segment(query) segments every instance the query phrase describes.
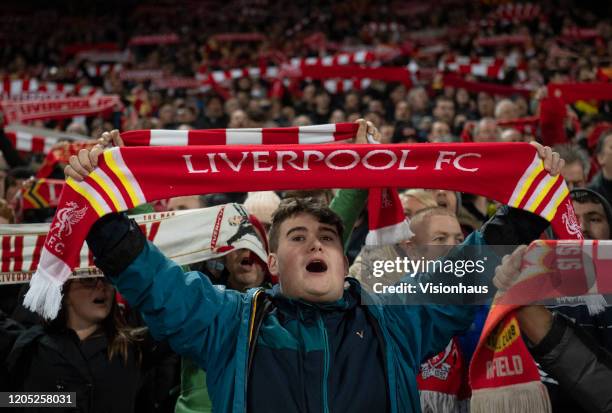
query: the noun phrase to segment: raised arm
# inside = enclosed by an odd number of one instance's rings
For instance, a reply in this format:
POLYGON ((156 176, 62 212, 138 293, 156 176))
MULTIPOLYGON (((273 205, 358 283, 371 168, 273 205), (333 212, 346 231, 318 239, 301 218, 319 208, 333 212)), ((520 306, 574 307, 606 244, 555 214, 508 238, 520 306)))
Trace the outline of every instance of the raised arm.
MULTIPOLYGON (((205 276, 198 272, 184 273, 179 266, 167 258, 152 244, 148 242, 138 226, 124 214, 109 214, 97 221, 88 234, 87 242, 94 256, 96 264, 111 281, 134 309, 140 311, 154 338, 158 340, 167 339, 177 353, 191 357, 202 367, 207 368, 211 359, 222 362, 224 354, 229 360, 239 338, 241 322, 247 320, 250 309, 248 296, 232 291, 222 291, 213 286, 205 276)), ((70 164, 65 168, 66 175, 78 180, 84 179, 97 165, 97 158, 111 140, 120 144, 118 131, 103 134, 99 144, 91 150, 81 150, 77 156, 71 157, 70 164)), ((213 363, 220 366, 224 363, 213 363)))
MULTIPOLYGON (((607 390, 612 379, 612 355, 592 337, 573 321, 558 313, 554 313, 540 305, 528 305, 520 308, 516 314, 519 326, 532 355, 546 373, 558 382, 561 389, 570 392, 573 399, 588 411, 610 411, 612 407, 612 393, 607 390)), ((505 256, 501 265, 496 268, 494 283, 502 291, 509 290, 519 277, 522 259, 526 250, 526 246, 521 246, 510 255, 505 256)))
POLYGON ((211 357, 217 360, 225 354, 229 356, 236 344, 242 319, 248 319, 249 308, 246 296, 231 290, 223 291, 213 286, 207 277, 198 272, 184 273, 178 265, 164 256, 154 245, 148 242, 136 223, 122 214, 109 214, 98 221, 92 228, 87 239, 88 244, 94 255, 96 264, 112 282, 132 307, 142 313, 145 322, 156 340, 167 339, 177 353, 191 357, 201 366, 206 368, 211 357))

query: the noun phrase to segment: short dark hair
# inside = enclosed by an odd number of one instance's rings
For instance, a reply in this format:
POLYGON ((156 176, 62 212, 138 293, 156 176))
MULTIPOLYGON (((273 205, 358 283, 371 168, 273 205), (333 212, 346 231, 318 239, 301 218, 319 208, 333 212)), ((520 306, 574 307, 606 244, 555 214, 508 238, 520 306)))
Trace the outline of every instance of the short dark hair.
POLYGON ((316 198, 320 200, 324 201, 325 205, 329 205, 334 195, 332 189, 319 189, 317 190, 288 190, 283 193, 283 198, 316 198))
POLYGON ((587 203, 592 203, 601 205, 605 207, 604 200, 599 196, 592 191, 588 191, 583 188, 578 188, 582 191, 576 191, 572 190, 570 193, 572 201, 582 204, 587 203))
POLYGON ((309 197, 305 198, 289 198, 283 199, 278 207, 272 216, 272 222, 269 234, 269 243, 271 252, 277 252, 279 241, 279 233, 281 224, 286 220, 302 213, 311 215, 316 218, 319 222, 333 226, 337 231, 340 240, 342 240, 343 234, 343 224, 341 218, 323 202, 316 198, 309 197))

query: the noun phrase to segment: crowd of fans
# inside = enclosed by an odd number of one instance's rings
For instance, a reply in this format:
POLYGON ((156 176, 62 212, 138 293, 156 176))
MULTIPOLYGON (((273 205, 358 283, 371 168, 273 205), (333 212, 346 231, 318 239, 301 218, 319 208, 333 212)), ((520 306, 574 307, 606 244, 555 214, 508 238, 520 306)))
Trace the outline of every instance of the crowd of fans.
MULTIPOLYGON (((612 81, 612 11, 609 2, 548 1, 532 3, 442 1, 438 2, 297 1, 288 3, 264 0, 182 1, 35 4, 8 1, 0 5, 0 76, 7 85, 16 78, 94 87, 101 93, 119 95, 121 104, 105 115, 29 122, 31 126, 84 135, 96 140, 108 130, 243 128, 299 126, 356 121, 363 117, 379 130, 382 143, 491 142, 542 142, 543 129, 537 123, 513 122, 540 115, 540 101, 547 97, 547 84, 612 81), (404 83, 365 78, 313 79, 295 74, 293 59, 322 58, 368 51, 371 55, 370 68, 408 68, 409 78, 404 83), (474 84, 492 84, 517 91, 498 94, 455 86, 444 76, 451 72, 474 84), (278 68, 277 76, 228 75, 232 69, 259 68, 262 74, 270 67, 278 68), (454 71, 452 63, 467 55, 466 69, 454 71), (488 65, 484 72, 469 65, 488 65)), ((0 286, 0 304, 3 333, 0 338, 1 385, 18 389, 31 389, 52 383, 52 390, 76 389, 82 411, 191 411, 191 407, 211 408, 206 396, 191 391, 205 382, 189 359, 181 361, 164 342, 158 343, 149 336, 139 315, 121 311, 106 280, 97 278, 69 282, 61 314, 52 324, 43 324, 19 304, 22 287, 0 286), (109 304, 104 317, 95 318, 100 309, 77 304, 90 300, 109 304), (99 320, 89 327, 74 324, 81 319, 99 320), (57 377, 71 368, 83 375, 57 377), (50 365, 48 378, 35 372, 50 365), (8 370, 21 373, 8 379, 8 370)), ((579 100, 565 106, 564 142, 555 141, 555 149, 566 162, 561 173, 568 184, 582 231, 588 239, 611 239, 612 212, 612 120, 611 100, 579 100)), ((417 186, 401 190, 401 200, 418 244, 458 245, 503 207, 483 197, 440 190, 421 190, 417 186)), ((43 222, 51 219, 54 210, 28 216, 16 211, 21 185, 37 172, 42 160, 41 154, 18 152, 2 133, 0 223, 43 222)), ((315 195, 345 217, 352 204, 342 206, 336 190, 306 193, 213 194, 173 199, 154 208, 178 210, 241 202, 268 231, 272 214, 283 197, 315 195)), ((552 308, 576 321, 602 349, 612 350, 612 313, 606 304, 603 309, 571 304, 552 308)), ((241 254, 226 257, 220 267, 230 271, 221 276, 214 265, 198 268, 215 280, 239 291, 271 282, 261 265, 255 278, 241 279, 241 254)), ((349 274, 360 278, 368 268, 361 251, 367 230, 367 213, 357 216, 345 248, 352 266, 349 274)), ((542 370, 556 412, 587 410, 542 370)), ((464 352, 474 351, 474 337, 463 338, 464 352)), ((61 162, 49 176, 64 179, 61 162)))

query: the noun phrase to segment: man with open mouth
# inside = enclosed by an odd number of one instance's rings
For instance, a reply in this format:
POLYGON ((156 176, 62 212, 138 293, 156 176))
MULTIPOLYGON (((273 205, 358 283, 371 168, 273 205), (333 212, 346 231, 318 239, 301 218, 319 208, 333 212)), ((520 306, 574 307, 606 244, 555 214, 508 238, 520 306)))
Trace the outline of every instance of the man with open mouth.
MULTIPOLYGON (((375 296, 369 306, 362 302, 360 282, 347 277, 348 263, 343 251, 343 226, 340 217, 320 201, 307 198, 290 198, 283 201, 273 216, 269 237, 270 251, 267 264, 270 272, 280 281, 272 290, 252 289, 245 293, 215 288, 209 280, 197 273, 185 273, 147 241, 136 225, 121 214, 110 214, 100 219, 91 230, 87 241, 98 265, 133 307, 139 310, 156 338, 169 340, 176 352, 190 357, 207 372, 207 384, 215 412, 419 412, 420 406, 416 378, 421 361, 444 349, 451 337, 467 329, 472 322, 476 306, 431 305, 421 306, 383 305, 375 296)), ((548 226, 548 222, 535 215, 518 210, 504 210, 490 221, 483 232, 475 232, 466 239, 465 245, 530 243, 548 226)), ((560 167, 558 155, 546 148, 542 157, 548 171, 557 175, 560 167)), ((374 127, 363 122, 357 135, 380 134, 374 127)), ((67 174, 78 180, 84 177, 69 168, 67 174)), ((84 169, 91 172, 91 165, 81 165, 84 169)))

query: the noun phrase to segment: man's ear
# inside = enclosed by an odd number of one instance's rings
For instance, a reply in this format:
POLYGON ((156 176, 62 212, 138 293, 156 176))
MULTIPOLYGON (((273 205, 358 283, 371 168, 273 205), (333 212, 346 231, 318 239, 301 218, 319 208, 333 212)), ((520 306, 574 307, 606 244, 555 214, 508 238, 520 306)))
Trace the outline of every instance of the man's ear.
POLYGON ((349 271, 349 263, 348 258, 345 254, 344 256, 344 272, 345 276, 348 275, 349 271))
POLYGON ((267 262, 268 264, 268 269, 271 274, 276 277, 278 277, 279 272, 278 263, 278 258, 276 254, 274 253, 269 253, 267 262))
POLYGON ((596 158, 600 166, 603 166, 604 159, 603 152, 602 150, 600 153, 596 155, 596 158))

